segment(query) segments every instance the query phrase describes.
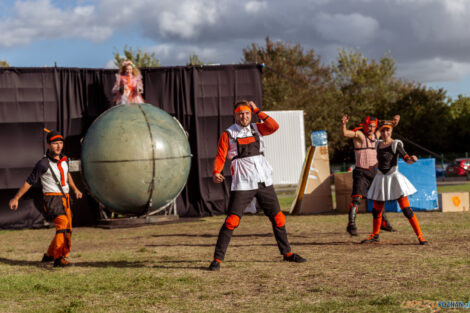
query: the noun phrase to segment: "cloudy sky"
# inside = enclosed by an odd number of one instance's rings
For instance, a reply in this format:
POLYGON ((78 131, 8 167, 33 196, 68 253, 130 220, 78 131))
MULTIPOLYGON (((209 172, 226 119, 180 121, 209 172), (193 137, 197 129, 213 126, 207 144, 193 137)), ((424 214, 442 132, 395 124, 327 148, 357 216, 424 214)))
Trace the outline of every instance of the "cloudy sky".
POLYGON ((28 0, 24 1, 2 0, 0 4, 0 60, 6 60, 13 66, 53 66, 55 61, 60 67, 110 67, 113 51, 120 50, 126 45, 156 53, 163 66, 184 65, 191 54, 197 53, 202 61, 224 64, 239 63, 242 57, 242 49, 253 43, 263 44, 266 35, 272 39, 299 43, 306 49, 313 48, 326 64, 333 61, 339 48, 357 48, 368 57, 377 59, 389 52, 397 61, 398 75, 407 79, 425 83, 433 87, 444 87, 453 98, 459 94, 470 96, 470 0, 464 0, 231 0, 28 0))

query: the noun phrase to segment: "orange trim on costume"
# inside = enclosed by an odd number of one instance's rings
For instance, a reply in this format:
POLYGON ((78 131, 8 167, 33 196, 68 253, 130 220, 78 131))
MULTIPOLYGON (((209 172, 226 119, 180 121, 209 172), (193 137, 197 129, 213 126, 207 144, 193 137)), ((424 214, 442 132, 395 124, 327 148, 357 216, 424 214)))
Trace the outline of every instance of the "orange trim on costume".
POLYGON ((237 226, 238 227, 240 219, 237 215, 232 214, 226 219, 225 224, 226 228, 230 230, 234 230, 237 226))
POLYGON ((251 143, 255 142, 255 138, 252 136, 249 137, 239 138, 237 140, 238 143, 243 145, 247 145, 251 143))
POLYGON ((286 257, 289 257, 294 253, 290 252, 285 254, 286 257))
POLYGON ((361 195, 353 195, 351 196, 352 198, 356 197, 360 197, 361 200, 363 196, 361 195))
POLYGON ((406 197, 402 197, 397 200, 399 204, 401 209, 408 207, 410 207, 410 206, 409 202, 408 197, 404 196, 406 197))
POLYGON ((57 135, 52 137, 48 140, 51 142, 52 142, 52 140, 59 138, 63 139, 63 136, 59 135, 57 135))
MULTIPOLYGON (((49 193, 44 193, 44 195, 49 196, 63 196, 63 194, 61 193, 47 192, 49 193)), ((69 195, 68 193, 64 194, 68 197, 69 195)))
POLYGON ((281 227, 285 225, 285 216, 282 212, 281 210, 280 212, 276 214, 274 218, 276 225, 276 227, 281 227))
POLYGON ((223 262, 219 259, 215 258, 214 260, 219 263, 221 263, 223 262))
POLYGON ((64 171, 61 165, 61 163, 66 161, 67 159, 67 157, 62 157, 64 158, 61 158, 58 162, 57 166, 60 172, 61 178, 61 185, 64 186, 66 185, 65 180, 65 176, 64 171))
POLYGON ((259 133, 264 136, 269 135, 273 133, 279 129, 279 124, 271 117, 270 117, 265 113, 260 111, 258 115, 259 118, 265 122, 261 123, 256 123, 259 133))
POLYGON ((245 105, 241 105, 237 107, 234 111, 236 113, 237 113, 243 110, 244 111, 250 111, 251 113, 251 107, 245 105))
POLYGON ((225 161, 229 146, 229 137, 226 131, 221 136, 218 143, 217 153, 215 159, 214 158, 213 170, 213 174, 222 172, 225 162, 225 161))

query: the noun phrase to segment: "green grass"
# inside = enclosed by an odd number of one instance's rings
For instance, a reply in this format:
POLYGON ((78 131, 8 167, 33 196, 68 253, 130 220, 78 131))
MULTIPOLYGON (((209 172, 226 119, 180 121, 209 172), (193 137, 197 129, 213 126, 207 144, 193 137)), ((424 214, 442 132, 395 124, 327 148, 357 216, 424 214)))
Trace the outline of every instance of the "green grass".
POLYGON ((470 182, 464 184, 454 185, 438 186, 438 191, 439 193, 446 192, 470 192, 470 182))
POLYGON ((6 231, 1 233, 0 260, 0 312, 339 312, 413 312, 399 307, 402 302, 410 300, 470 301, 469 262, 470 213, 425 213, 417 212, 425 236, 430 242, 429 246, 420 246, 409 224, 402 214, 388 213, 389 218, 398 232, 381 234, 381 244, 359 245, 371 228, 371 214, 358 214, 359 237, 351 237, 345 233, 347 215, 287 216, 287 229, 293 250, 308 259, 308 263, 296 264, 284 263, 277 249, 269 220, 262 215, 245 215, 233 238, 220 272, 209 272, 204 269, 209 265, 223 216, 211 217, 192 222, 109 230, 85 227, 74 229, 73 248, 70 259, 76 265, 70 268, 56 269, 39 261, 53 234, 53 229, 6 231))
MULTIPOLYGON (((401 303, 408 300, 457 301, 470 302, 469 268, 470 234, 470 213, 417 212, 417 216, 429 245, 420 247, 408 222, 401 213, 387 213, 391 223, 398 231, 394 233, 381 233, 380 244, 359 245, 371 229, 371 217, 370 213, 358 215, 359 237, 350 237, 345 231, 347 216, 343 214, 304 216, 287 216, 287 229, 293 250, 308 259, 308 263, 296 264, 284 263, 277 249, 269 220, 262 215, 245 215, 233 238, 220 272, 209 272, 205 270, 211 260, 220 227, 224 220, 224 216, 210 217, 186 223, 147 226, 125 229, 75 228, 70 261, 76 265, 70 268, 56 269, 39 261, 54 233, 53 229, 10 231, 0 231, 0 312, 250 312, 419 312, 415 309, 400 308, 401 303)), ((293 195, 283 194, 280 198, 282 208, 289 208, 293 195)))

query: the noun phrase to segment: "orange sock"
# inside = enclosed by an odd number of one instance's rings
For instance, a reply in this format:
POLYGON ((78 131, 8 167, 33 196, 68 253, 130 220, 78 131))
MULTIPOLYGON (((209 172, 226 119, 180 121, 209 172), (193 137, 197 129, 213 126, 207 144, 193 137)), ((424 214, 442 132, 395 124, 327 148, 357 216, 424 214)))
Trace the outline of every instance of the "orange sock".
POLYGON ((381 225, 382 223, 382 214, 385 204, 384 202, 378 202, 374 201, 373 206, 373 211, 374 209, 377 213, 378 211, 377 217, 374 217, 373 220, 373 234, 379 234, 381 225))
POLYGON ((378 218, 374 218, 373 221, 373 234, 376 235, 374 234, 379 234, 381 226, 382 221, 382 217, 380 213, 380 216, 378 218))
POLYGON ((409 219, 409 221, 414 231, 418 238, 422 238, 423 236, 417 217, 413 213, 413 217, 409 219))

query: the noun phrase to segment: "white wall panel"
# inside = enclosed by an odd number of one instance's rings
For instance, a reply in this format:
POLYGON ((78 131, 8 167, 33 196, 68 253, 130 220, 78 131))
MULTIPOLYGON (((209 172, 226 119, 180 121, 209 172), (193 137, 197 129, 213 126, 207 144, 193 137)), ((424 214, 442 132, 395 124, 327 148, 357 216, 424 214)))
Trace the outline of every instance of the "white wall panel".
POLYGON ((304 124, 303 111, 299 110, 294 110, 290 111, 266 111, 265 113, 275 119, 280 126, 278 131, 271 135, 264 137, 266 145, 265 156, 273 168, 273 180, 275 185, 297 184, 299 179, 306 153, 304 133, 304 124))

